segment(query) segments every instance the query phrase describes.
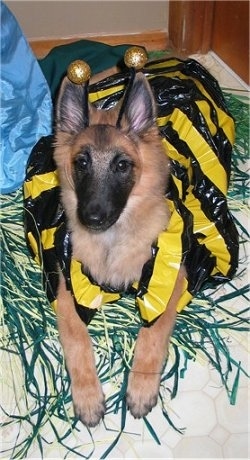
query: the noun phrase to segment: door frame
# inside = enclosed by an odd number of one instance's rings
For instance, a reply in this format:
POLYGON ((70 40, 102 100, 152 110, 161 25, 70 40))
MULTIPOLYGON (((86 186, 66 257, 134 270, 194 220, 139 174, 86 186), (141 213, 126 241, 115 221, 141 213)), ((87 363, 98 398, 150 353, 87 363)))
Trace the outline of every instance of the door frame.
POLYGON ((169 0, 169 40, 171 44, 180 56, 186 56, 190 54, 199 53, 205 54, 211 49, 212 29, 213 23, 214 1, 209 1, 169 0))

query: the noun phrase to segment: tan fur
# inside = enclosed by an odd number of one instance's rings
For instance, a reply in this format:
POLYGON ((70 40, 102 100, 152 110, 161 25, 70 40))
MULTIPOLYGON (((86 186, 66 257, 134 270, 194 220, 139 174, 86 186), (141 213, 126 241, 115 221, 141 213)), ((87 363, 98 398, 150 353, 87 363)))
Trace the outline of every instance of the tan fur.
MULTIPOLYGON (((58 132, 55 156, 62 192, 62 199, 72 233, 73 257, 82 262, 99 284, 107 284, 114 286, 123 284, 127 286, 132 282, 140 279, 141 271, 144 264, 151 256, 151 246, 161 231, 168 225, 169 213, 164 196, 166 181, 169 171, 168 161, 162 147, 157 127, 153 126, 139 139, 135 138, 128 133, 126 123, 120 132, 111 128, 110 145, 122 146, 135 161, 136 181, 124 210, 115 224, 102 233, 91 233, 79 223, 76 211, 77 205, 72 174, 72 162, 82 143, 88 141, 87 137, 92 135, 91 128, 73 136, 62 132, 58 132)), ((95 426, 105 414, 105 404, 103 392, 95 370, 94 355, 87 329, 76 312, 71 294, 66 289, 63 277, 61 277, 58 294, 58 324, 60 337, 63 347, 67 366, 70 374, 75 412, 86 426, 95 426)), ((156 405, 159 388, 161 371, 167 355, 168 343, 175 322, 177 302, 183 290, 184 269, 180 269, 174 292, 164 314, 149 328, 142 327, 136 343, 133 365, 129 378, 127 394, 128 407, 135 418, 144 416, 156 405)), ((91 124, 105 124, 114 125, 117 118, 117 110, 105 112, 92 109, 91 116, 91 124)))
MULTIPOLYGON (((166 228, 169 216, 166 201, 163 196, 168 173, 168 163, 160 141, 157 128, 151 128, 137 146, 124 134, 117 134, 114 129, 113 135, 110 140, 110 144, 124 147, 130 154, 136 163, 137 169, 137 181, 130 196, 125 210, 117 222, 108 230, 99 234, 92 234, 79 224, 76 214, 77 201, 72 184, 71 168, 72 160, 82 143, 88 143, 91 133, 81 133, 74 141, 67 135, 60 133, 57 139, 57 147, 55 151, 55 158, 62 187, 62 200, 69 219, 69 224, 72 232, 73 252, 75 258, 83 263, 89 270, 99 284, 119 285, 123 284, 127 286, 140 278, 142 266, 150 258, 152 241, 155 241, 160 232, 166 228)), ((106 123, 113 124, 117 117, 116 111, 103 113, 104 112, 96 109, 92 115, 92 124, 99 124, 106 123)))

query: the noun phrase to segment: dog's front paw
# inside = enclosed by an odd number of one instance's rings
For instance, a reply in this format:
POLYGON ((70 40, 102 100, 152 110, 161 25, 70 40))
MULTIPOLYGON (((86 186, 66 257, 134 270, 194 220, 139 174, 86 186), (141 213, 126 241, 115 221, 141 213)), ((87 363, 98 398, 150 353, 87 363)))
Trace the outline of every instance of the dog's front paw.
POLYGON ((160 374, 139 373, 131 371, 129 377, 127 392, 126 399, 127 397, 127 405, 132 415, 136 418, 140 418, 146 416, 152 409, 157 403, 159 390, 160 380, 160 374))
POLYGON ((100 382, 98 380, 91 384, 72 384, 72 395, 75 415, 81 420, 83 424, 89 427, 95 427, 103 419, 105 412, 105 399, 100 382))

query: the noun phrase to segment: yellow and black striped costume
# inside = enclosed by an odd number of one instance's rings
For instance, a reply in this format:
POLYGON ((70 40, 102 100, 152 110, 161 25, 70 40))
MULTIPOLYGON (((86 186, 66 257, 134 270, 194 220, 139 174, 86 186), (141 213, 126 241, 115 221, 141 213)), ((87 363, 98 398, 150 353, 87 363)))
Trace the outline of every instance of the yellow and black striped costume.
MULTIPOLYGON (((144 265, 141 278, 133 288, 136 303, 139 308, 142 319, 147 323, 153 322, 164 310, 172 293, 180 264, 184 262, 187 269, 186 289, 178 305, 178 312, 186 305, 206 281, 219 281, 230 279, 236 271, 238 260, 238 236, 231 216, 228 210, 226 197, 230 173, 231 156, 234 139, 234 121, 228 112, 221 92, 216 81, 200 64, 193 60, 168 59, 146 65, 144 71, 153 89, 158 106, 158 124, 164 146, 172 164, 171 178, 166 195, 172 213, 168 229, 160 234, 156 246, 152 247, 152 258, 144 265)), ((59 262, 75 301, 76 307, 85 321, 89 322, 95 312, 103 303, 118 300, 124 293, 118 293, 98 286, 83 273, 81 264, 71 257, 70 235, 67 231, 64 212, 60 203, 58 179, 53 158, 53 135, 41 139, 32 151, 24 187, 26 236, 33 255, 43 270, 45 287, 49 300, 56 305, 56 292, 58 279, 56 265, 59 262)), ((127 74, 118 74, 113 77, 91 86, 89 90, 89 100, 101 108, 111 108, 121 97, 128 78, 127 74)))

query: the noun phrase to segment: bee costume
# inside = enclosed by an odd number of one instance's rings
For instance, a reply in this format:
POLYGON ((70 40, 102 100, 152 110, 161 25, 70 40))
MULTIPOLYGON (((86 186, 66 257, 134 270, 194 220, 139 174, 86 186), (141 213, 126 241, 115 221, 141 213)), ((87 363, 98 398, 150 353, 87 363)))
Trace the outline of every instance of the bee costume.
MULTIPOLYGON (((44 137, 35 145, 30 158, 24 188, 26 237, 32 254, 43 269, 44 286, 49 299, 55 308, 58 279, 58 262, 65 277, 67 288, 71 291, 78 313, 87 324, 97 309, 107 302, 111 302, 129 294, 133 295, 145 325, 151 323, 164 312, 173 291, 180 266, 183 262, 188 272, 184 291, 176 308, 180 312, 206 282, 221 282, 232 278, 236 270, 238 261, 238 235, 231 215, 228 210, 226 196, 229 182, 232 147, 234 140, 234 122, 227 109, 220 89, 215 79, 198 63, 191 59, 184 61, 174 58, 145 64, 144 49, 129 48, 125 61, 131 71, 115 75, 90 86, 84 83, 89 95, 89 100, 101 109, 112 108, 124 95, 122 107, 126 104, 126 96, 132 81, 135 70, 139 68, 147 78, 154 93, 158 109, 157 122, 164 146, 171 162, 171 174, 166 195, 171 214, 168 226, 159 236, 156 244, 152 246, 152 257, 143 267, 140 280, 131 287, 130 293, 121 293, 98 285, 84 273, 84 267, 71 256, 71 238, 66 225, 66 217, 60 201, 60 192, 56 168, 53 158, 53 136, 44 137)), ((78 61, 70 67, 68 75, 75 84, 82 84, 86 78, 86 65, 78 61)))

